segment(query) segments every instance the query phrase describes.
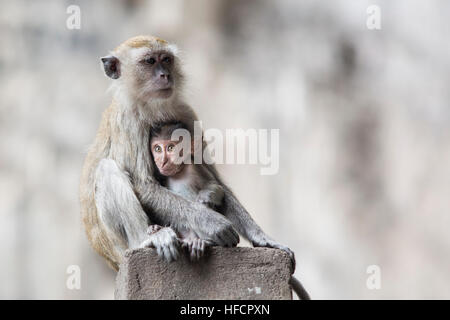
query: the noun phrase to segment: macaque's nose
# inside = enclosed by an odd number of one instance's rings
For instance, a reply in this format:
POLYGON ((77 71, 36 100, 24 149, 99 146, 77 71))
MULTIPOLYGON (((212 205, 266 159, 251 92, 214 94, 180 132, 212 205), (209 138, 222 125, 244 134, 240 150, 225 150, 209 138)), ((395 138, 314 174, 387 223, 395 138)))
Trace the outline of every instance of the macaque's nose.
POLYGON ((161 72, 160 74, 160 78, 167 80, 169 80, 170 73, 169 75, 169 73, 164 71, 165 72, 161 72))
POLYGON ((162 162, 162 166, 164 166, 168 161, 168 157, 166 152, 163 153, 162 162))
POLYGON ((169 80, 170 74, 169 70, 167 70, 164 66, 160 65, 158 65, 156 71, 157 71, 157 75, 161 78, 159 79, 169 80))

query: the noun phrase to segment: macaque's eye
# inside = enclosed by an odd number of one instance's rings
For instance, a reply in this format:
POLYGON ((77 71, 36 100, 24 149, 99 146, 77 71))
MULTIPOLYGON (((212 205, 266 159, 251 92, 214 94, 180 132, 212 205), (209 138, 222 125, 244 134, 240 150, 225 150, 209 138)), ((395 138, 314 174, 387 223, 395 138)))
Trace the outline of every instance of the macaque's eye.
POLYGON ((157 61, 153 58, 151 57, 146 59, 145 58, 145 62, 148 64, 152 65, 157 61))
POLYGON ((159 153, 163 152, 162 151, 162 148, 158 145, 154 147, 154 152, 159 153))
POLYGON ((172 60, 171 57, 167 56, 163 58, 162 61, 167 64, 170 64, 172 60))
POLYGON ((172 152, 174 148, 174 145, 172 144, 168 146, 167 149, 169 152, 172 152))

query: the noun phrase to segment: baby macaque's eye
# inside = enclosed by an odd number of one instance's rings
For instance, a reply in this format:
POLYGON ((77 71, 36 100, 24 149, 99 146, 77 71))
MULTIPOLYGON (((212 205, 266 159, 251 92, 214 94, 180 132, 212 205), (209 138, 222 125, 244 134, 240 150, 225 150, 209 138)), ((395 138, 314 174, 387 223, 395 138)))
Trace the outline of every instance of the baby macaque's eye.
POLYGON ((172 152, 174 148, 174 145, 172 144, 168 146, 167 149, 169 152, 172 152))
POLYGON ((167 64, 170 64, 171 60, 172 59, 168 56, 167 56, 163 58, 162 61, 167 64))
POLYGON ((157 61, 153 58, 151 57, 146 59, 145 58, 145 62, 151 65, 152 65, 157 61))
POLYGON ((154 152, 158 153, 162 152, 162 148, 158 145, 154 147, 154 152))

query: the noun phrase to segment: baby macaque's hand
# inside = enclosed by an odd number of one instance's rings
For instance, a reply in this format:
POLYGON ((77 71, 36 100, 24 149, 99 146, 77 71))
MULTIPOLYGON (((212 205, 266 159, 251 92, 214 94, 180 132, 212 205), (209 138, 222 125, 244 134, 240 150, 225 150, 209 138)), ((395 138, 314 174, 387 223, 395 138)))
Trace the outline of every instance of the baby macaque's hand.
POLYGON ((224 196, 224 192, 222 187, 220 185, 214 184, 209 184, 208 187, 200 191, 197 196, 197 202, 199 202, 213 209, 216 207, 220 207, 222 204, 224 196))
POLYGON ((202 239, 198 238, 184 238, 180 240, 182 248, 187 248, 187 249, 190 254, 190 258, 192 261, 197 260, 204 256, 205 250, 208 245, 208 242, 202 239))

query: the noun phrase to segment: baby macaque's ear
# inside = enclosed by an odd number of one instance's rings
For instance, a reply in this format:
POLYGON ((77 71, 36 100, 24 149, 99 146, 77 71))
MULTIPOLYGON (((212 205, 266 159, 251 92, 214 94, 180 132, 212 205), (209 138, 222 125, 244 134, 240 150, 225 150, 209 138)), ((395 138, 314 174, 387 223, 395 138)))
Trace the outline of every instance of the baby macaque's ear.
POLYGON ((107 76, 113 79, 118 79, 120 76, 120 62, 118 58, 112 55, 102 57, 101 60, 102 61, 105 73, 107 76))

